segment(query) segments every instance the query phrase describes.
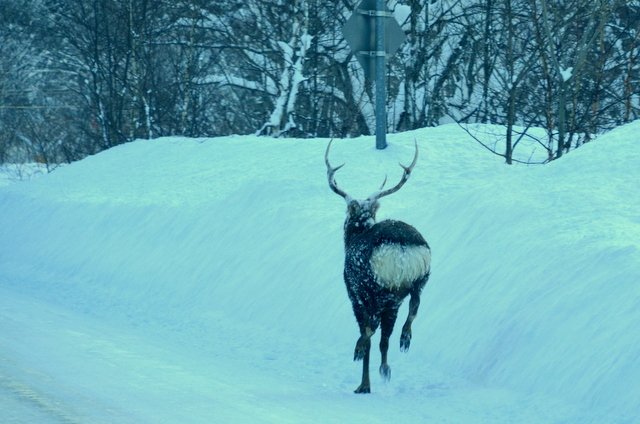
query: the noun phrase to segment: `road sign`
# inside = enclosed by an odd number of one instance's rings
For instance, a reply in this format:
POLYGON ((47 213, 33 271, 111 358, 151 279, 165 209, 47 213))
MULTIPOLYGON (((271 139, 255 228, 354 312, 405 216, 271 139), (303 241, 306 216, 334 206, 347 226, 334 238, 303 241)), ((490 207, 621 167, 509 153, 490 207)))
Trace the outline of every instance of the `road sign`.
POLYGON ((351 49, 355 54, 364 71, 365 77, 372 80, 375 76, 375 60, 379 55, 392 56, 406 39, 406 35, 401 28, 386 5, 384 3, 384 10, 378 11, 376 8, 376 0, 363 0, 342 28, 342 33, 351 49), (385 47, 383 52, 376 49, 376 34, 375 23, 377 17, 383 17, 385 30, 384 33, 384 41, 385 47))
POLYGON ((366 79, 375 79, 376 92, 375 97, 376 131, 376 149, 383 149, 387 147, 386 138, 386 57, 393 55, 404 41, 406 36, 388 8, 385 0, 363 0, 342 28, 342 33, 363 69, 366 79))

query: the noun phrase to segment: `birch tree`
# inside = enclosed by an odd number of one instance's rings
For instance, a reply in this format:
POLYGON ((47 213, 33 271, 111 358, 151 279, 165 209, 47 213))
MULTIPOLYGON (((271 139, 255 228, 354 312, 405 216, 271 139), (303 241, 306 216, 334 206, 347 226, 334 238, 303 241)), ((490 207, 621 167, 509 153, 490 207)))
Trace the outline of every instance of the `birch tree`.
POLYGON ((449 114, 457 115, 459 108, 468 98, 470 92, 465 73, 469 59, 474 52, 470 28, 473 18, 465 15, 462 3, 457 0, 448 0, 436 3, 425 0, 409 0, 410 13, 403 27, 408 34, 402 53, 404 81, 402 83, 404 105, 396 127, 399 131, 437 125, 440 119, 449 114))

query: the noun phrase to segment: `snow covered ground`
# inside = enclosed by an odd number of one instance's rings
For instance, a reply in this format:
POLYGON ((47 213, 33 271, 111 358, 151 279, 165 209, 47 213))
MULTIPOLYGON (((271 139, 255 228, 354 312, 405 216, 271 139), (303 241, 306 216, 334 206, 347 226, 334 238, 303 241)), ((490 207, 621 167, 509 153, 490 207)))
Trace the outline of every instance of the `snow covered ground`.
POLYGON ((24 163, 22 164, 8 164, 0 165, 0 187, 11 184, 18 181, 23 181, 35 179, 47 173, 46 165, 38 163, 24 163))
MULTIPOLYGON (((640 121, 619 128, 545 166, 506 166, 454 124, 388 136, 389 149, 376 151, 372 136, 333 142, 331 163, 347 163, 336 175, 341 187, 358 198, 370 195, 388 173, 390 183, 401 177, 399 164, 412 159, 414 137, 420 146, 420 159, 408 183, 399 192, 384 199, 378 217, 402 219, 419 228, 433 249, 432 277, 424 291, 409 353, 399 353, 397 327, 390 350, 391 381, 385 384, 373 374, 371 395, 352 394, 359 382, 361 364, 351 361, 358 331, 342 281, 344 201, 329 190, 323 156, 328 140, 273 139, 242 136, 207 139, 164 138, 121 145, 33 180, 0 186, 0 423, 501 423, 640 423, 640 121)), ((376 370, 380 352, 372 350, 372 369, 376 370)), ((492 133, 494 127, 476 127, 477 131, 492 133)), ((531 152, 519 146, 526 160, 531 152)))

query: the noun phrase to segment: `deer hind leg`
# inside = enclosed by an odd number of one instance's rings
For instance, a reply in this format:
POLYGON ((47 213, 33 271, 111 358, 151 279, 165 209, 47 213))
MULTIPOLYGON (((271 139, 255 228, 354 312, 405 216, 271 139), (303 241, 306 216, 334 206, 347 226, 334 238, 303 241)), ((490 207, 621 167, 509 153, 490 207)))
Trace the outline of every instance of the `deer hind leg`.
POLYGON ((362 381, 360 385, 355 391, 355 393, 370 393, 369 363, 371 343, 371 337, 374 333, 377 326, 374 327, 371 323, 370 316, 366 313, 364 313, 360 310, 356 309, 354 310, 360 329, 360 336, 356 344, 354 355, 354 361, 363 360, 362 381))
POLYGON ((406 321, 402 328, 402 332, 400 340, 400 350, 403 352, 407 352, 409 349, 412 336, 411 324, 417 315, 420 303, 420 295, 418 291, 411 292, 411 297, 409 307, 409 313, 406 321))
POLYGON ((363 360, 362 380, 360 386, 355 391, 355 393, 370 393, 369 361, 370 357, 371 341, 371 336, 374 332, 369 325, 361 326, 361 335, 356 344, 354 355, 354 361, 363 360))
POLYGON ((354 361, 363 360, 366 354, 370 348, 370 338, 374 333, 377 327, 372 325, 369 317, 367 313, 362 314, 358 313, 361 311, 356 311, 355 315, 359 325, 360 331, 360 336, 356 344, 354 355, 354 361))
POLYGON ((397 316, 398 309, 391 309, 383 312, 381 316, 381 339, 380 343, 381 359, 381 364, 379 371, 384 381, 389 381, 391 376, 391 371, 387 361, 387 354, 389 346, 389 339, 393 330, 397 316))
MULTIPOLYGON (((369 335, 366 340, 362 341, 363 346, 362 347, 363 354, 362 358, 355 357, 354 360, 362 359, 363 363, 362 380, 360 385, 355 391, 355 393, 370 393, 369 361, 370 357, 370 353, 371 341, 369 335)), ((359 346, 363 338, 362 335, 358 342, 359 346)), ((356 353, 358 353, 358 347, 356 347, 356 353)))

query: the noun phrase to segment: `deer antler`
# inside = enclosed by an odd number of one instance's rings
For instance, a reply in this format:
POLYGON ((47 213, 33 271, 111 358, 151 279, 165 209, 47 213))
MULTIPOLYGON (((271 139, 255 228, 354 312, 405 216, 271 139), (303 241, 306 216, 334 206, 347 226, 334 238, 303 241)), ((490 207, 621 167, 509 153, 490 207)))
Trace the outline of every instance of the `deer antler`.
MULTIPOLYGON (((415 153, 414 158, 412 162, 408 167, 403 165, 399 163, 399 164, 404 170, 403 175, 399 183, 395 186, 389 189, 382 191, 378 191, 369 196, 368 200, 373 201, 377 200, 383 197, 391 194, 397 191, 405 184, 409 177, 412 170, 417 163, 418 155, 418 149, 417 140, 414 139, 415 147, 415 153)), ((384 182, 383 184, 380 190, 381 190, 384 185, 384 182)), ((386 183, 386 176, 385 181, 386 183)))
POLYGON ((325 161, 327 168, 327 175, 330 188, 337 194, 344 198, 348 201, 351 197, 345 192, 339 188, 335 180, 334 173, 346 164, 343 164, 339 166, 334 168, 330 165, 328 157, 329 152, 331 144, 332 144, 333 138, 332 138, 329 143, 326 150, 325 157, 325 161))

